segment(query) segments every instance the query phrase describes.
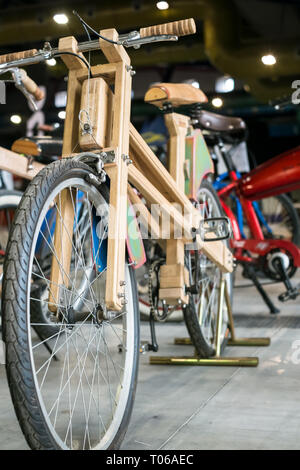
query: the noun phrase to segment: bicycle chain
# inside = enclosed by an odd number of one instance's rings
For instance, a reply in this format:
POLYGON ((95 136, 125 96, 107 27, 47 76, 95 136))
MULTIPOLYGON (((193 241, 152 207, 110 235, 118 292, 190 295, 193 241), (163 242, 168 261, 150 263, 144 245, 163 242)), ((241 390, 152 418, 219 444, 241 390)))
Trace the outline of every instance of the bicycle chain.
POLYGON ((148 279, 148 291, 150 310, 150 317, 153 316, 156 321, 161 322, 166 321, 168 317, 172 314, 176 307, 169 309, 168 305, 163 306, 163 314, 159 314, 158 307, 155 307, 153 300, 153 288, 154 290, 152 279, 152 275, 154 271, 157 278, 157 293, 156 297, 158 298, 159 286, 158 272, 155 272, 155 268, 160 267, 160 265, 164 264, 165 260, 164 259, 160 259, 153 262, 150 267, 148 273, 149 278, 148 279))

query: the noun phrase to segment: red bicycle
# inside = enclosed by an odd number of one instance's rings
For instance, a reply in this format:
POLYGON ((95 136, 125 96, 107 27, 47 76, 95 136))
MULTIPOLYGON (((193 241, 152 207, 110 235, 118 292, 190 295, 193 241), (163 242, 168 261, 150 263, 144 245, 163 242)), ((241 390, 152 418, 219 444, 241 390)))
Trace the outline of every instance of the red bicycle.
POLYGON ((279 195, 300 188, 300 146, 285 152, 260 165, 251 171, 241 176, 236 171, 229 152, 226 143, 243 139, 246 129, 246 125, 242 119, 220 115, 203 110, 198 110, 196 119, 200 128, 209 131, 209 138, 215 150, 221 154, 228 171, 229 183, 223 186, 218 192, 224 212, 230 219, 232 226, 233 236, 231 244, 237 262, 243 265, 245 276, 251 279, 273 314, 279 312, 267 294, 258 278, 258 272, 262 272, 265 277, 274 281, 283 281, 286 291, 279 295, 278 299, 283 302, 290 299, 295 299, 300 293, 300 286, 293 286, 290 279, 300 265, 300 249, 291 239, 269 238, 265 235, 261 222, 252 201, 262 201, 267 198, 279 195), (242 233, 236 216, 229 202, 233 194, 241 206, 248 229, 247 237, 242 233))

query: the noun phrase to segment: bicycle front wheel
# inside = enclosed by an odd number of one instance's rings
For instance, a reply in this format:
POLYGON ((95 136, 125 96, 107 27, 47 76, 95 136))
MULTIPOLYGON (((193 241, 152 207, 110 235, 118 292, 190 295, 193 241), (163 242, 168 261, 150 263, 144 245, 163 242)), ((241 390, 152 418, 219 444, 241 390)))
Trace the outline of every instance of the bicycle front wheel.
POLYGON ((54 163, 43 169, 27 188, 16 214, 9 241, 4 266, 3 293, 2 303, 6 349, 6 363, 9 386, 16 413, 24 434, 32 449, 118 449, 126 431, 133 404, 137 376, 139 347, 138 304, 135 281, 131 267, 125 265, 126 281, 125 292, 127 303, 120 312, 107 311, 105 301, 108 216, 108 190, 105 185, 95 186, 90 182, 91 168, 69 158, 54 163), (55 285, 55 279, 50 280, 51 258, 56 259, 64 275, 59 288, 59 299, 56 304, 56 314, 53 320, 54 334, 45 340, 35 334, 35 316, 31 316, 32 302, 41 303, 47 310, 49 294, 55 285), (70 272, 66 273, 62 264, 65 249, 56 250, 54 240, 54 230, 57 225, 65 230, 72 247, 70 262, 70 272), (68 192, 74 215, 73 231, 68 232, 62 213, 61 199, 68 192))

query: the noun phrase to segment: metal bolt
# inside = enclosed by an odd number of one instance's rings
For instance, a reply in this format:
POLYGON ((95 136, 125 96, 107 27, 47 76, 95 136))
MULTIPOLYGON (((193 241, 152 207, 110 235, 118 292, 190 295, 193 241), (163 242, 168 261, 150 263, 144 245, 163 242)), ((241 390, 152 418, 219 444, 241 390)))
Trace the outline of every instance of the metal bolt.
POLYGON ((103 183, 106 181, 106 173, 104 171, 100 171, 102 172, 99 174, 100 181, 103 183))
POLYGON ((118 297, 121 298, 123 298, 124 297, 125 299, 125 293, 118 293, 118 297))
POLYGON ((101 173, 103 166, 103 162, 99 159, 96 164, 96 168, 98 173, 101 173))
POLYGON ((125 286, 126 285, 126 281, 120 281, 120 286, 125 286))
POLYGON ((88 180, 91 182, 99 183, 99 181, 97 177, 92 173, 91 172, 88 176, 88 180))

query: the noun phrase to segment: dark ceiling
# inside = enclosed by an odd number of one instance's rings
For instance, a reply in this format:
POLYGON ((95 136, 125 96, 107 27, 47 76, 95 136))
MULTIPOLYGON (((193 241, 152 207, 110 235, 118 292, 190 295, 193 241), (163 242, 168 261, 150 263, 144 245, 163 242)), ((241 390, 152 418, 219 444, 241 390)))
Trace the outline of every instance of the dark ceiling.
MULTIPOLYGON (((115 27, 120 33, 142 27, 194 16, 197 26, 197 35, 182 38, 175 44, 163 43, 129 51, 134 66, 138 72, 134 80, 134 92, 133 111, 140 120, 145 119, 145 111, 141 101, 144 93, 151 82, 158 81, 181 81, 192 78, 198 80, 201 87, 209 96, 213 96, 216 77, 224 74, 232 76, 236 81, 235 91, 224 98, 224 112, 250 113, 264 112, 264 107, 259 104, 291 92, 291 85, 293 81, 300 78, 300 0, 169 0, 169 10, 161 11, 156 8, 156 0, 103 0, 99 1, 83 0, 46 1, 0 0, 0 53, 27 49, 34 47, 41 47, 45 40, 50 40, 54 47, 59 37, 73 35, 79 40, 86 39, 85 34, 77 19, 71 12, 75 8, 96 30, 115 27), (271 67, 264 66, 260 59, 265 53, 273 53, 277 59, 277 63, 271 67), (68 25, 57 25, 53 20, 53 14, 65 12, 69 18, 68 25)), ((63 79, 66 73, 64 66, 58 63, 55 67, 32 67, 28 70, 35 80, 47 87, 48 93, 46 108, 50 120, 54 120, 54 93, 67 87, 63 79)), ((15 91, 9 90, 10 98, 5 108, 10 114, 17 106, 20 112, 28 113, 26 105, 15 91)), ((3 125, 4 115, 0 113, 0 134, 9 132, 7 126, 3 125)), ((95 54, 93 61, 102 61, 102 56, 95 54)))
POLYGON ((103 0, 101 2, 77 0, 60 2, 55 0, 51 2, 14 0, 13 1, 1 0, 0 5, 0 47, 3 52, 43 45, 43 41, 51 40, 55 45, 58 37, 71 35, 82 37, 82 28, 77 19, 71 12, 75 8, 96 30, 114 27, 122 32, 138 28, 142 26, 180 19, 190 16, 194 17, 197 23, 197 34, 192 37, 184 38, 174 45, 157 45, 138 51, 131 51, 132 61, 136 67, 184 63, 204 63, 208 61, 218 70, 239 79, 248 84, 251 90, 258 98, 266 100, 283 93, 289 86, 292 80, 300 71, 300 2, 292 0, 169 0, 170 9, 162 11, 156 8, 156 1, 150 0, 115 1, 103 0), (276 66, 267 68, 260 63, 260 55, 272 50, 278 58, 276 66), (53 14, 64 11, 70 19, 67 25, 57 25, 53 20, 53 14))

